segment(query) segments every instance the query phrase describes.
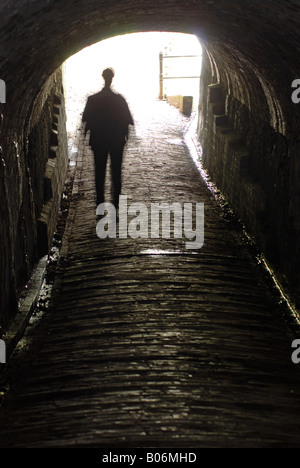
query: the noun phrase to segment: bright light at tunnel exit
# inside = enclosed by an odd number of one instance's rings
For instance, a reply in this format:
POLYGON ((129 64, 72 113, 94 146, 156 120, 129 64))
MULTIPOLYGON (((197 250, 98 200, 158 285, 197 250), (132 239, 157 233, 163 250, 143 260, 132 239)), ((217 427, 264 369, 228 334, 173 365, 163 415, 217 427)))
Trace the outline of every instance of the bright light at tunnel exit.
POLYGON ((103 86, 102 72, 104 68, 111 67, 115 70, 115 77, 113 81, 113 89, 124 96, 133 110, 144 108, 149 101, 158 99, 160 87, 159 77, 160 73, 159 54, 172 57, 163 61, 164 86, 163 91, 164 95, 173 96, 180 95, 193 96, 194 108, 198 106, 200 82, 200 78, 190 78, 200 76, 202 48, 197 37, 193 35, 178 33, 152 32, 150 33, 135 33, 111 38, 100 42, 84 49, 68 59, 65 63, 65 82, 67 117, 67 131, 74 131, 79 117, 84 108, 87 96, 101 90, 103 86))

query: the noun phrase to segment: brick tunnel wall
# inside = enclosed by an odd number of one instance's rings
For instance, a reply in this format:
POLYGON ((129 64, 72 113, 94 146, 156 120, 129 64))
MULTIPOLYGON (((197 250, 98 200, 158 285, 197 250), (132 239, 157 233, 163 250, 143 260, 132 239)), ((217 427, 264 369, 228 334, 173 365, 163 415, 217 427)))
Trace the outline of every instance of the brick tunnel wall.
MULTIPOLYGON (((263 71, 237 54, 223 47, 219 50, 212 48, 204 53, 200 109, 199 136, 204 149, 203 162, 211 177, 238 215, 268 260, 283 282, 288 278, 288 282, 294 286, 295 291, 299 290, 300 279, 299 272, 300 242, 300 192, 299 177, 300 173, 299 114, 297 104, 292 102, 291 96, 294 89, 291 85, 297 74, 290 74, 286 68, 287 76, 282 85, 276 88, 277 70, 273 72, 274 77, 263 78, 263 71)), ((287 67, 287 63, 283 62, 280 67, 287 67)))
POLYGON ((299 0, 253 0, 249 3, 242 0, 141 0, 137 2, 130 0, 63 0, 2 0, 0 8, 1 18, 0 41, 0 79, 5 80, 7 88, 7 99, 1 126, 1 141, 0 188, 1 194, 0 243, 2 247, 0 261, 0 323, 4 327, 17 311, 18 290, 26 279, 39 256, 46 252, 49 238, 53 229, 67 155, 64 127, 64 100, 59 66, 71 55, 94 42, 119 34, 143 31, 167 31, 191 33, 198 36, 205 50, 205 55, 199 133, 204 152, 204 161, 213 179, 239 213, 261 246, 297 288, 300 282, 298 270, 299 258, 300 195, 299 172, 299 140, 298 135, 300 106, 291 102, 291 82, 298 77, 299 37, 299 0))
POLYGON ((0 260, 0 267, 1 271, 0 282, 1 294, 0 298, 1 328, 5 329, 12 317, 18 309, 18 294, 26 284, 29 279, 33 269, 40 258, 48 253, 56 226, 59 209, 60 199, 65 180, 68 157, 67 147, 66 124, 62 72, 59 68, 47 81, 34 101, 26 102, 31 111, 30 119, 23 123, 17 132, 7 137, 9 131, 8 126, 15 116, 5 115, 1 135, 2 144, 1 149, 0 187, 1 195, 0 242, 2 249, 0 260))

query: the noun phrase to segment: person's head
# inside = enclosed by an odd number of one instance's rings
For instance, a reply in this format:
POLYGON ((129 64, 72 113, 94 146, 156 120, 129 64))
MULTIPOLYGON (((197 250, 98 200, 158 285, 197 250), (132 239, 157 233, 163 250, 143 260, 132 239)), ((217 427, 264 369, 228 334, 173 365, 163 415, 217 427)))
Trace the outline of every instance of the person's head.
POLYGON ((105 82, 105 86, 110 86, 112 82, 114 75, 114 71, 110 68, 108 68, 103 71, 102 76, 105 82))

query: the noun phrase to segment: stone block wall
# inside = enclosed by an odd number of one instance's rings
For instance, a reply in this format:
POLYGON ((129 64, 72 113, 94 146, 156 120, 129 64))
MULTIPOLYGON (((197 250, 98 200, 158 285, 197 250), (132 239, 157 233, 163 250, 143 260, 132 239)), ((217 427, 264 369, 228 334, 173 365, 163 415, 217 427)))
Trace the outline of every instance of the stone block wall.
MULTIPOLYGON (((230 68, 230 56, 224 64, 224 55, 218 60, 218 53, 213 57, 208 51, 204 56, 200 108, 199 135, 203 148, 203 162, 211 177, 231 205, 275 270, 297 290, 300 284, 299 259, 300 237, 300 214, 297 200, 299 196, 299 184, 292 175, 294 171, 293 167, 299 163, 299 144, 292 128, 288 128, 290 119, 296 109, 291 100, 286 103, 290 109, 284 115, 280 100, 280 89, 275 90, 270 101, 268 83, 263 83, 259 75, 259 71, 244 67, 243 74, 237 75, 233 62, 230 68)), ((290 92, 288 79, 286 85, 286 93, 290 92)))
POLYGON ((178 95, 174 96, 168 96, 166 97, 166 101, 171 105, 175 107, 180 110, 180 112, 188 117, 190 117, 192 113, 193 107, 193 96, 185 96, 178 95))
POLYGON ((43 205, 37 218, 38 246, 39 256, 46 255, 49 251, 54 231, 55 231, 62 193, 64 187, 68 161, 68 153, 66 133, 65 127, 66 123, 66 116, 63 92, 54 94, 52 105, 52 122, 50 126, 50 132, 48 152, 48 158, 45 166, 43 178, 43 205))
MULTIPOLYGON (((68 161, 65 108, 62 71, 58 69, 49 79, 38 95, 28 104, 31 108, 30 119, 11 137, 2 137, 0 175, 1 206, 0 227, 0 244, 3 248, 0 258, 0 326, 4 331, 18 310, 18 300, 19 294, 26 284, 36 264, 42 255, 46 255, 49 251, 57 221, 61 196, 64 185, 68 161)), ((15 125, 12 120, 14 116, 4 110, 3 121, 6 136, 15 125)))

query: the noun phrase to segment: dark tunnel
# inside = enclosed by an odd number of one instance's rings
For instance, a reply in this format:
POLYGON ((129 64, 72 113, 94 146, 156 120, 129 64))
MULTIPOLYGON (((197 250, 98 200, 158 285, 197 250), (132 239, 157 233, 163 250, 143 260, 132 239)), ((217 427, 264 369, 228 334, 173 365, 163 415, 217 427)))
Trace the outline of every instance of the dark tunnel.
POLYGON ((199 127, 198 131, 204 154, 204 164, 213 180, 239 214, 247 229, 279 274, 286 277, 296 292, 299 286, 299 170, 299 107, 292 99, 292 84, 298 77, 298 24, 299 6, 297 1, 231 2, 205 1, 130 2, 126 1, 101 2, 97 1, 77 2, 67 0, 62 4, 56 1, 38 2, 1 2, 1 79, 5 81, 7 89, 6 103, 2 105, 1 128, 1 270, 1 324, 4 329, 17 310, 18 291, 23 287, 39 257, 47 252, 55 226, 57 210, 67 165, 67 146, 64 131, 64 97, 59 66, 71 55, 91 44, 111 36, 140 31, 171 31, 191 33, 198 36, 204 49, 199 127), (43 178, 47 162, 54 157, 59 175, 51 203, 46 210, 43 189, 43 178))
POLYGON ((2 0, 0 8, 1 19, 0 38, 1 119, 0 124, 0 196, 1 200, 0 229, 0 339, 18 314, 19 299, 41 258, 48 255, 57 223, 69 160, 66 126, 65 93, 61 65, 71 56, 86 47, 105 39, 130 33, 155 31, 188 33, 197 36, 203 49, 203 54, 197 134, 203 150, 203 166, 266 259, 297 308, 299 304, 300 272, 300 152, 299 129, 300 107, 299 78, 299 0, 254 0, 250 2, 239 0, 166 0, 162 1, 100 0, 38 0, 2 0))

